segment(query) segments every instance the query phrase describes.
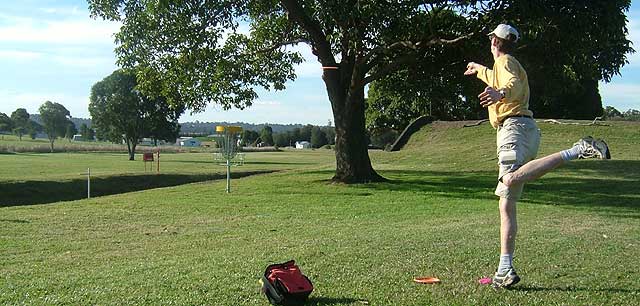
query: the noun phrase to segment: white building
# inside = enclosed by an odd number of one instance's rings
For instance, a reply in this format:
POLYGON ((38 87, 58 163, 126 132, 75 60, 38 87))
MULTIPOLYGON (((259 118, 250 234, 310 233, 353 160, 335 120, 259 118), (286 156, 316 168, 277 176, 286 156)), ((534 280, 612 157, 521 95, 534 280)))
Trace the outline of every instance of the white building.
POLYGON ((178 143, 180 146, 187 147, 197 147, 201 146, 201 141, 195 138, 187 137, 181 137, 178 139, 178 143))
POLYGON ((296 141, 295 145, 296 149, 307 149, 311 148, 311 143, 307 141, 296 141))

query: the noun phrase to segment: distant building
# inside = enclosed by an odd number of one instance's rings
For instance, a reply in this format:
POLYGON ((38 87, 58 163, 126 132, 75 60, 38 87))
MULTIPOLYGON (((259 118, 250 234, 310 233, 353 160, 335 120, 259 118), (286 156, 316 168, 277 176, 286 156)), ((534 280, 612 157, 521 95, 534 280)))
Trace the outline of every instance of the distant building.
POLYGON ((73 134, 72 141, 82 141, 84 140, 81 134, 75 134, 74 136, 73 134))
POLYGON ((152 146, 154 145, 154 141, 150 138, 143 138, 139 141, 138 145, 145 146, 152 146))
POLYGON ((178 144, 183 147, 200 147, 201 145, 201 141, 195 138, 187 137, 180 137, 178 140, 178 144))
POLYGON ((295 145, 296 149, 307 149, 311 148, 311 143, 307 141, 296 141, 295 145))

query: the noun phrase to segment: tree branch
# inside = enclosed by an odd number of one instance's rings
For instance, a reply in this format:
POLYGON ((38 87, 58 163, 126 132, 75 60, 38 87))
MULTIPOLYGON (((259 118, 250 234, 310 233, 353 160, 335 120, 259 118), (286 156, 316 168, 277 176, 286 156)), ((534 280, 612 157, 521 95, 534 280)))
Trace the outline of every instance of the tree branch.
MULTIPOLYGON (((447 45, 454 44, 470 37, 476 34, 475 32, 452 39, 434 38, 429 40, 421 41, 414 43, 410 41, 399 41, 392 44, 387 47, 375 48, 371 53, 367 55, 368 58, 372 58, 365 66, 365 71, 369 71, 377 65, 383 55, 395 49, 404 47, 413 51, 417 51, 435 45, 447 45)), ((363 86, 384 76, 399 70, 402 66, 411 62, 415 58, 415 54, 408 53, 398 57, 391 61, 386 65, 382 67, 375 73, 368 76, 363 79, 363 86)))
POLYGON ((298 44, 299 43, 310 43, 307 39, 303 38, 293 40, 279 43, 273 45, 273 46, 263 49, 258 50, 254 53, 267 53, 275 50, 285 46, 298 44))
POLYGON ((308 32, 313 43, 312 50, 313 48, 313 53, 317 55, 321 63, 325 66, 334 66, 336 65, 330 43, 327 41, 326 36, 317 20, 313 20, 309 15, 305 13, 304 8, 300 5, 299 1, 293 0, 281 0, 280 3, 288 13, 290 18, 308 32))

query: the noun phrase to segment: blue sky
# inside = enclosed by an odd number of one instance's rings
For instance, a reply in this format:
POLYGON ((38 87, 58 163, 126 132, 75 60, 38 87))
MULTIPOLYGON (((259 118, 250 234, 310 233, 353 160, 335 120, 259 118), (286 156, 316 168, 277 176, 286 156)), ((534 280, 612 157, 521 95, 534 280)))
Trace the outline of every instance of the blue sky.
MULTIPOLYGON (((8 115, 19 107, 26 108, 29 113, 37 113, 39 107, 46 99, 63 104, 74 117, 89 118, 88 99, 91 86, 102 79, 116 69, 112 34, 118 30, 119 23, 90 19, 86 0, 23 0, 19 1, 1 1, 0 6, 0 84, 0 111, 8 115)), ((308 60, 296 69, 298 77, 294 82, 290 82, 284 92, 259 92, 260 97, 250 109, 225 111, 214 105, 209 106, 204 113, 184 114, 179 121, 239 121, 251 123, 295 123, 324 125, 333 118, 322 78, 320 66, 306 47, 299 49, 308 60)), ((634 0, 628 16, 629 36, 638 52, 629 56, 630 63, 623 68, 620 76, 615 76, 610 84, 599 84, 604 105, 611 105, 622 111, 629 109, 640 109, 640 4, 634 0)))

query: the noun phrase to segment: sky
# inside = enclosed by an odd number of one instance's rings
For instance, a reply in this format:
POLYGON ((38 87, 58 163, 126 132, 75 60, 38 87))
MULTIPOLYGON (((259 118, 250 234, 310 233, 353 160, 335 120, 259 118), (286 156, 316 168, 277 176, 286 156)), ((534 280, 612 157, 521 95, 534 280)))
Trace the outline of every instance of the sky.
MULTIPOLYGON (((16 108, 24 108, 31 114, 38 112, 38 107, 47 100, 60 103, 68 109, 73 117, 90 118, 88 107, 91 86, 113 72, 117 67, 114 52, 113 34, 119 30, 119 23, 90 18, 87 3, 83 0, 27 0, 15 1, 1 0, 0 8, 0 112, 10 115, 16 108)), ((194 121, 209 122, 231 122, 327 125, 333 118, 325 87, 321 77, 321 66, 306 46, 298 48, 308 61, 296 67, 297 79, 288 83, 285 91, 270 91, 258 90, 259 97, 249 109, 224 111, 219 106, 211 105, 203 112, 193 114, 188 111, 180 118, 180 122, 194 121)), ((629 109, 640 109, 640 2, 632 1, 631 10, 627 13, 628 19, 629 38, 638 52, 628 56, 629 63, 622 68, 621 74, 614 77, 610 83, 600 83, 600 91, 604 106, 612 106, 621 111, 629 109)))

